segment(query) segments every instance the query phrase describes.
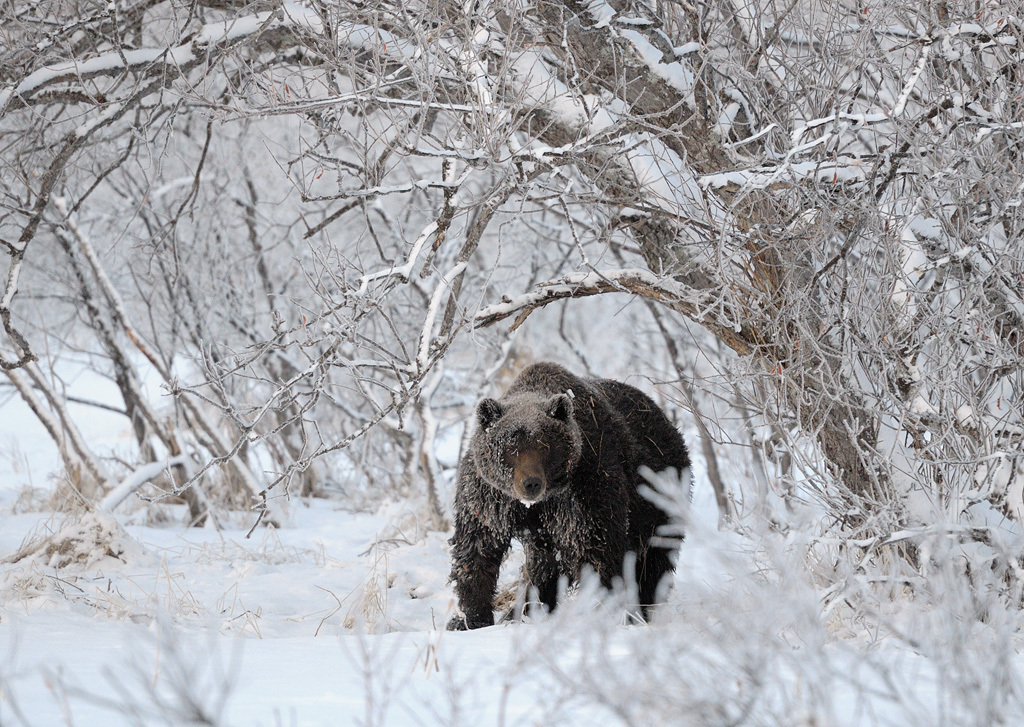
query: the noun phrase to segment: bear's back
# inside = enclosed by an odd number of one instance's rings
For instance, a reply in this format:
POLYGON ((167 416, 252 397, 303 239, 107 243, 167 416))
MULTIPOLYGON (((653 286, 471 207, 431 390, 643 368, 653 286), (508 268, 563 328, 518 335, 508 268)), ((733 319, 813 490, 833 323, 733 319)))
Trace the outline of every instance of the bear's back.
POLYGON ((690 465, 687 449, 680 433, 658 405, 642 391, 622 382, 606 379, 599 379, 591 382, 594 387, 598 388, 614 409, 620 414, 639 449, 638 456, 639 464, 645 465, 656 473, 671 467, 681 472, 690 465))
POLYGON ((516 377, 501 398, 506 399, 524 393, 538 394, 547 396, 566 392, 571 389, 575 397, 581 396, 589 387, 585 381, 558 364, 550 362, 539 362, 525 367, 516 377))

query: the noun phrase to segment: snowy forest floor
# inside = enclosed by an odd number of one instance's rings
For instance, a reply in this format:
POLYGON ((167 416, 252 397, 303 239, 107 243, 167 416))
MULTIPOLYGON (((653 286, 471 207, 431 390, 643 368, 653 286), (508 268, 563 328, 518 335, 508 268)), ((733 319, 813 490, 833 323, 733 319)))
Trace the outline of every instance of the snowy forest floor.
MULTIPOLYGON (((837 600, 825 610, 821 591, 783 549, 715 530, 714 497, 697 461, 693 526, 681 551, 673 591, 650 625, 626 626, 621 602, 584 585, 552 618, 458 634, 441 631, 453 609, 446 533, 428 532, 409 505, 392 504, 372 513, 353 513, 341 503, 325 499, 292 499, 284 528, 257 528, 248 539, 251 513, 227 513, 220 529, 186 527, 184 505, 136 504, 118 515, 116 525, 79 514, 54 513, 51 505, 57 457, 28 414, 11 399, 0 412, 0 562, 30 541, 76 521, 84 527, 77 562, 59 568, 42 555, 0 565, 0 725, 491 725, 694 724, 876 725, 1011 724, 1022 715, 1019 618, 1010 611, 981 620, 964 619, 963 591, 951 586, 945 599, 921 608, 897 601, 877 604, 883 626, 872 632, 837 600), (99 550, 90 549, 89 533, 102 530, 99 550)), ((126 434, 98 415, 94 433, 109 434, 112 448, 126 434)), ((519 565, 511 557, 502 579, 510 584, 519 565)))

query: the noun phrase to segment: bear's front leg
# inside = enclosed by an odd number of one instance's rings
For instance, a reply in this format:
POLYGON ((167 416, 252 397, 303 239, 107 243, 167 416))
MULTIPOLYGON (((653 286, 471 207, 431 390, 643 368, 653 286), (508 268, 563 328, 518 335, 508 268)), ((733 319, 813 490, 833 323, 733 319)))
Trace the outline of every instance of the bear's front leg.
POLYGON ((452 566, 451 577, 462 615, 453 617, 448 625, 448 630, 461 630, 481 628, 494 624, 493 606, 500 567, 504 555, 510 545, 510 539, 503 539, 473 517, 456 513, 455 533, 450 541, 452 548, 452 566))
MULTIPOLYGON (((557 604, 560 571, 553 544, 548 539, 531 537, 523 540, 525 559, 525 567, 528 588, 536 588, 539 602, 547 607, 548 611, 553 611, 557 604)), ((527 603, 527 613, 532 613, 537 603, 527 603)))

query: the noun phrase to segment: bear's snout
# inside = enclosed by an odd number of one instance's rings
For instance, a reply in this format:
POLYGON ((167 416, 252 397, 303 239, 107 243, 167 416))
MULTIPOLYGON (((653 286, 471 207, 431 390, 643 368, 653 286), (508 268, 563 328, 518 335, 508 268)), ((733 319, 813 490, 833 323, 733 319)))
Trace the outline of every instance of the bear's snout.
POLYGON ((546 479, 544 471, 544 461, 542 452, 535 450, 518 453, 514 463, 514 469, 513 494, 516 498, 525 503, 531 503, 540 499, 545 493, 546 479))

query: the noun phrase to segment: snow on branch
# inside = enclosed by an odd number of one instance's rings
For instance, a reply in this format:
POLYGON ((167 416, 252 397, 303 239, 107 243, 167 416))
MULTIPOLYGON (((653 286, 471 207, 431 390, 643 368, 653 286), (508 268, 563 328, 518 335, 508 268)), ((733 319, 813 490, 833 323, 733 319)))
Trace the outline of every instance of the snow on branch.
POLYGON ((486 327, 512 316, 517 316, 510 330, 518 328, 533 311, 555 301, 567 298, 578 298, 607 293, 625 292, 665 301, 684 301, 683 289, 672 280, 662 278, 644 269, 618 269, 569 274, 555 280, 538 284, 533 291, 513 298, 505 296, 501 303, 481 308, 474 317, 474 327, 486 327))
MULTIPOLYGON (((426 225, 415 240, 404 264, 366 274, 359 278, 359 287, 356 294, 360 296, 365 295, 371 282, 383 279, 397 279, 402 282, 408 281, 412 274, 412 270, 427 240, 434 238, 441 228, 439 220, 434 220, 426 225)), ((449 183, 431 183, 422 185, 418 182, 412 184, 410 188, 425 188, 429 186, 439 186, 454 190, 458 190, 472 172, 472 167, 468 167, 462 173, 458 179, 449 183)))
POLYGON ((185 463, 188 459, 188 455, 178 455, 173 457, 149 463, 139 467, 126 477, 116 486, 108 492, 100 502, 98 508, 105 512, 111 512, 127 499, 130 495, 143 485, 173 467, 185 463))
POLYGON ((359 287, 356 294, 360 296, 365 294, 370 283, 377 280, 396 278, 403 282, 409 280, 417 259, 425 244, 438 230, 438 224, 436 219, 425 226, 414 243, 405 263, 399 266, 393 266, 385 270, 381 270, 361 276, 359 280, 359 287))
POLYGON ((85 61, 74 60, 46 66, 30 74, 15 86, 0 90, 0 108, 4 107, 12 97, 25 99, 46 85, 61 81, 85 78, 113 71, 126 71, 159 62, 178 66, 183 65, 194 59, 194 41, 172 48, 156 48, 132 50, 120 52, 112 51, 85 61))
POLYGON ((861 158, 843 156, 829 161, 809 160, 795 163, 787 161, 777 166, 764 166, 704 175, 697 180, 702 187, 718 190, 727 187, 754 189, 763 189, 784 181, 793 182, 808 180, 829 183, 862 183, 867 179, 869 166, 861 158))
POLYGON ((651 73, 665 82, 677 92, 685 97, 692 92, 694 81, 693 73, 681 61, 671 59, 665 63, 665 55, 659 50, 642 34, 634 30, 620 29, 617 34, 632 45, 637 55, 649 69, 651 73))
POLYGON ((473 328, 483 328, 515 315, 510 332, 519 327, 532 312, 553 302, 568 298, 579 298, 608 293, 626 293, 657 301, 705 327, 741 356, 755 352, 756 332, 748 324, 741 321, 720 291, 710 288, 698 292, 670 278, 661 277, 645 269, 617 269, 572 273, 555 280, 537 284, 531 292, 512 298, 505 295, 500 303, 482 308, 473 317, 473 328))
POLYGON ((911 75, 900 94, 895 106, 890 113, 894 117, 898 117, 902 114, 918 80, 925 69, 932 46, 929 42, 925 47, 911 75))
MULTIPOLYGON (((264 116, 287 116, 326 108, 330 109, 354 102, 371 102, 375 105, 397 107, 413 107, 420 110, 445 111, 451 113, 473 113, 479 111, 479 106, 426 99, 410 99, 388 96, 379 91, 405 86, 406 81, 403 79, 377 85, 371 90, 361 89, 350 93, 303 100, 290 103, 279 103, 271 108, 261 109, 260 114, 264 116)), ((470 159, 483 156, 464 153, 418 149, 419 155, 450 156, 457 156, 464 159, 470 159)))
POLYGON ((0 299, 0 321, 8 335, 18 349, 18 359, 10 361, 0 353, 0 370, 9 371, 20 367, 38 359, 32 352, 26 339, 11 322, 11 307, 17 291, 23 263, 23 251, 17 250, 12 255, 12 260, 9 266, 6 286, 3 295, 0 299))
POLYGON ((637 187, 636 208, 642 201, 674 217, 684 220, 699 219, 710 213, 719 221, 717 208, 706 209, 709 203, 696 183, 689 162, 654 133, 623 133, 629 117, 627 109, 621 102, 610 102, 591 95, 575 93, 548 69, 542 54, 532 50, 518 54, 510 65, 512 78, 517 85, 516 92, 527 105, 544 113, 547 121, 560 128, 560 133, 553 135, 565 142, 556 146, 535 145, 529 153, 540 162, 549 163, 570 159, 577 154, 597 154, 590 163, 604 168, 609 177, 614 176, 610 170, 615 169, 621 177, 620 187, 637 187))
POLYGON ((857 548, 869 551, 907 541, 919 542, 928 538, 943 537, 950 537, 961 543, 981 543, 991 547, 999 552, 1011 554, 1015 558, 1021 557, 1022 553, 1020 543, 1011 530, 984 525, 938 524, 897 530, 872 537, 859 539, 815 536, 809 539, 809 543, 849 548, 857 548))
MULTIPOLYGON (((892 120, 891 115, 883 112, 867 113, 852 113, 841 112, 810 120, 796 127, 791 134, 793 145, 799 145, 807 131, 826 125, 836 124, 845 127, 851 127, 855 129, 892 120)), ((762 135, 776 125, 772 123, 768 129, 760 131, 756 136, 762 135)))
POLYGON ((147 48, 109 51, 86 61, 75 59, 46 66, 31 73, 15 85, 0 89, 0 111, 17 98, 27 104, 29 98, 41 89, 54 83, 146 68, 156 65, 175 68, 180 68, 198 60, 211 48, 254 35, 268 28, 287 27, 302 29, 318 34, 325 32, 322 22, 313 10, 291 3, 284 3, 280 9, 204 25, 189 41, 173 47, 147 48))
POLYGON ((430 362, 431 335, 444 294, 452 288, 453 282, 461 276, 467 267, 467 262, 463 261, 456 264, 449 272, 442 276, 430 300, 421 333, 416 362, 416 371, 422 374, 426 372, 430 362))

